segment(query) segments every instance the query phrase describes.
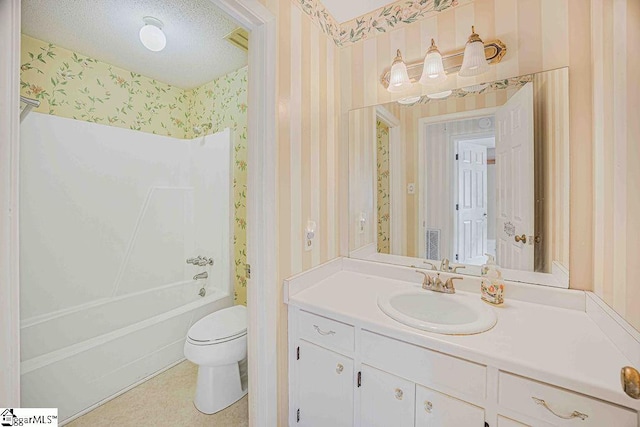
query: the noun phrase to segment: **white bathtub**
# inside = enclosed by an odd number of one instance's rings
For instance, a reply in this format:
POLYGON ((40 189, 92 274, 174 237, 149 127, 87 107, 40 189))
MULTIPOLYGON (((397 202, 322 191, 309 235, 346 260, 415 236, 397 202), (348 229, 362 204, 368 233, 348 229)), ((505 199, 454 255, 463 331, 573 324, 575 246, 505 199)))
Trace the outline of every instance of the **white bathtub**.
POLYGON ((23 343, 31 343, 24 347, 21 366, 22 407, 58 407, 61 421, 67 420, 108 399, 154 373, 183 359, 183 346, 187 331, 192 324, 209 313, 233 305, 233 296, 208 288, 205 298, 198 295, 201 284, 190 281, 83 306, 24 322, 21 329, 23 343))

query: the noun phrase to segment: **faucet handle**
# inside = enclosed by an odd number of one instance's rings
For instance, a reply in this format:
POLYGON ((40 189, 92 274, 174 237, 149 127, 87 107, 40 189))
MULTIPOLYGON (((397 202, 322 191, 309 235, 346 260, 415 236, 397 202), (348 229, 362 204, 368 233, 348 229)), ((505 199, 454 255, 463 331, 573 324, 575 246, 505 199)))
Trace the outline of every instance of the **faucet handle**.
POLYGON ((462 265, 457 265, 459 266, 456 266, 452 268, 451 267, 451 271, 456 274, 458 269, 462 269, 466 268, 466 267, 462 265))
POLYGON ((463 280, 463 278, 461 277, 450 277, 445 283, 444 287, 449 290, 453 292, 450 293, 454 293, 455 291, 454 280, 463 280))
POLYGON ((424 275, 424 279, 422 284, 422 288, 424 289, 428 289, 432 286, 433 282, 433 278, 423 271, 417 270, 414 271, 423 275, 424 275))
POLYGON ((430 266, 431 270, 437 270, 436 266, 432 263, 427 261, 423 261, 423 264, 430 266))

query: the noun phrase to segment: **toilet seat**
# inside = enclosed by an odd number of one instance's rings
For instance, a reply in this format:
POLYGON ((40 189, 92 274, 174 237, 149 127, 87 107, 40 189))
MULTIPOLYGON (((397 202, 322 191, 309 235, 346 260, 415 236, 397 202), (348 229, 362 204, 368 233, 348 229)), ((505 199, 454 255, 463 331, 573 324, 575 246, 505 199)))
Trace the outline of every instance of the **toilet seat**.
POLYGON ((244 337, 247 333, 247 320, 246 306, 238 305, 226 309, 217 311, 204 317, 192 325, 188 332, 187 341, 194 345, 202 346, 219 344, 244 337))

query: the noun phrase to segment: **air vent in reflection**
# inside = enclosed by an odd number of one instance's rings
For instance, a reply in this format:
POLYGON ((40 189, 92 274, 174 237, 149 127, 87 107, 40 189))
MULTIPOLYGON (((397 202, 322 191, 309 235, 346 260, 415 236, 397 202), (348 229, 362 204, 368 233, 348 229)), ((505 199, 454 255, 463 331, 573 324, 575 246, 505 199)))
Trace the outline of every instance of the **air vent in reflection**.
POLYGON ((234 30, 225 36, 225 39, 237 47, 245 51, 248 51, 249 43, 249 34, 244 28, 239 27, 234 30))

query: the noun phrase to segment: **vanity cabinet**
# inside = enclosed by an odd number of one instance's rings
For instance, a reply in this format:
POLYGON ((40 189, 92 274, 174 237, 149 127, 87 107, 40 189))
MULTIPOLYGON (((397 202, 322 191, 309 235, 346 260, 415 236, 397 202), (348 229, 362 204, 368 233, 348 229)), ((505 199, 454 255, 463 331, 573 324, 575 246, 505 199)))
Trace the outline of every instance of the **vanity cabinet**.
POLYGON ((376 427, 414 427, 415 384, 411 382, 367 365, 361 365, 360 407, 360 418, 361 426, 376 427))
POLYGON ((352 359, 311 343, 301 340, 296 351, 300 356, 297 373, 298 379, 298 387, 299 408, 303 408, 300 412, 296 412, 296 421, 298 425, 310 427, 351 427, 353 423, 354 394, 353 389, 354 365, 352 359))
POLYGON ((290 361, 291 384, 290 395, 290 426, 347 427, 536 427, 594 426, 639 427, 638 412, 573 391, 501 370, 499 366, 489 366, 380 334, 372 327, 366 328, 333 319, 290 306, 289 318, 290 346, 293 356, 290 361))
POLYGON ((416 390, 415 427, 422 427, 449 426, 484 426, 485 418, 484 410, 479 407, 419 385, 417 385, 416 390))

